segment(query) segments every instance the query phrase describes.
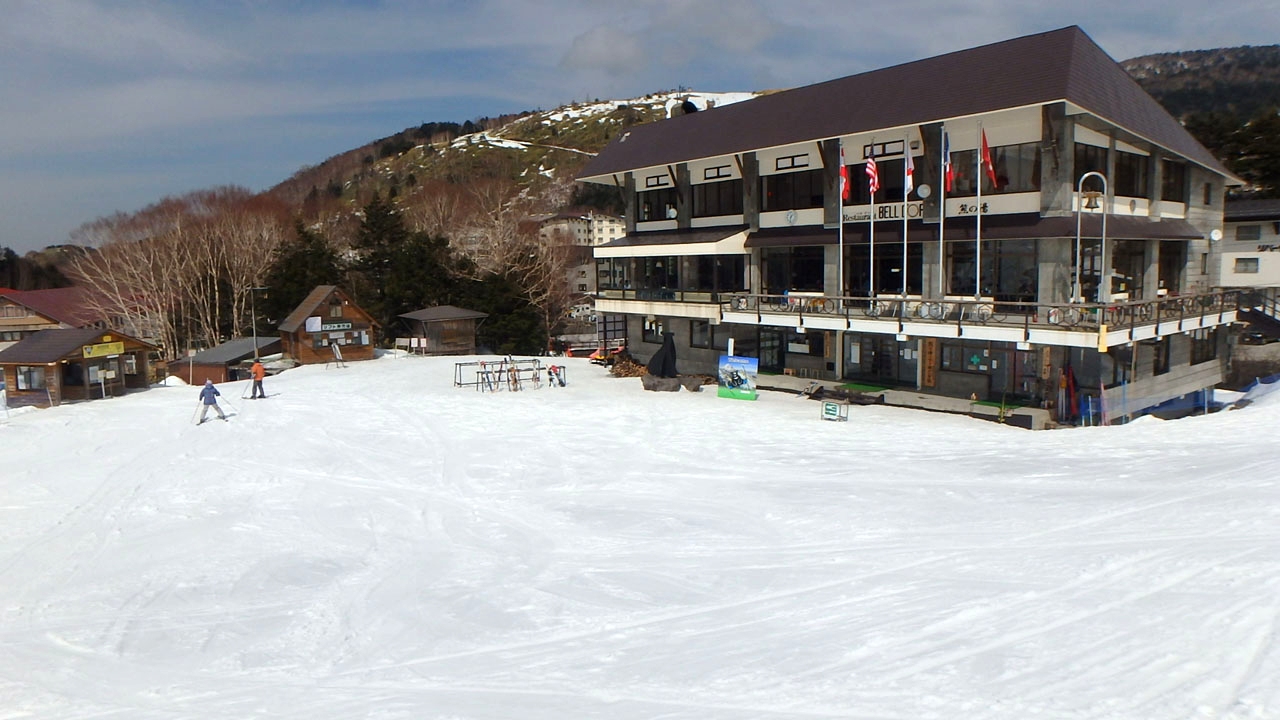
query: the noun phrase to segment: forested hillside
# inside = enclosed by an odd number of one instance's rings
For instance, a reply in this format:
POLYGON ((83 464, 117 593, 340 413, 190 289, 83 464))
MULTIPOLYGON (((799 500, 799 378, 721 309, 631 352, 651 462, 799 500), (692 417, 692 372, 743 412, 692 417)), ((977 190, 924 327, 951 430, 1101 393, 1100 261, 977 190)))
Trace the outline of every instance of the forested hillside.
POLYGON ((1250 46, 1155 54, 1122 61, 1122 66, 1172 114, 1180 119, 1191 133, 1233 171, 1249 182, 1248 186, 1239 189, 1236 193, 1256 197, 1280 197, 1280 45, 1257 47, 1250 46))

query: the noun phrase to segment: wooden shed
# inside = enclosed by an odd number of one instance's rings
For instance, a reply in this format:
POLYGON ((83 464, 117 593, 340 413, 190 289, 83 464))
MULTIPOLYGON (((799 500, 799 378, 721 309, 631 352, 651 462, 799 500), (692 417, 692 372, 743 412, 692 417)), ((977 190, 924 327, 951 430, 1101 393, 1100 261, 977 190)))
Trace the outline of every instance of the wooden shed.
POLYGON ((76 401, 123 395, 127 389, 146 389, 149 385, 149 366, 148 353, 157 350, 156 346, 114 331, 95 328, 41 329, 0 352, 0 366, 6 383, 8 403, 12 405, 58 405, 65 401, 76 401))
POLYGON ((489 317, 486 313, 445 305, 419 310, 398 316, 411 320, 413 330, 408 338, 399 338, 396 346, 413 353, 428 355, 463 355, 476 354, 476 329, 479 321, 489 317))
POLYGON ((371 315, 356 305, 344 291, 334 285, 323 285, 315 288, 284 320, 279 327, 283 355, 301 364, 327 363, 339 358, 348 361, 373 359, 378 325, 371 315))
POLYGON ((215 347, 195 354, 186 359, 179 359, 171 361, 168 366, 169 375, 181 378, 190 385, 201 384, 207 379, 220 383, 248 378, 247 371, 238 366, 257 357, 281 353, 282 340, 278 337, 258 337, 256 352, 254 346, 254 337, 231 340, 215 347))

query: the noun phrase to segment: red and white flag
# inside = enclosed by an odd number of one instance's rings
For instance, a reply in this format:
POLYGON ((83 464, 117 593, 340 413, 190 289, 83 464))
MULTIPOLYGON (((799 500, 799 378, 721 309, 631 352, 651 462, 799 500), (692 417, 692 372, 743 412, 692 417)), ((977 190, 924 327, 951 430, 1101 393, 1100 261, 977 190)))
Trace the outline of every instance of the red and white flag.
POLYGON ((848 200, 851 194, 851 190, 849 182, 849 174, 845 159, 843 145, 841 142, 840 149, 840 158, 839 177, 840 195, 843 200, 848 200))
POLYGON ((867 158, 867 162, 865 171, 868 179, 868 188, 874 202, 874 195, 880 187, 877 164, 873 154, 867 158))
POLYGON ((954 168, 952 163, 948 133, 944 130, 942 133, 942 157, 944 181, 944 188, 946 192, 951 193, 954 179, 954 168))
POLYGON ((905 154, 906 160, 905 164, 904 185, 904 199, 905 201, 912 191, 914 187, 914 165, 912 155, 908 146, 905 154))
POLYGON ((981 140, 981 157, 982 165, 991 183, 992 188, 996 189, 998 186, 996 174, 990 153, 986 135, 983 128, 981 140))

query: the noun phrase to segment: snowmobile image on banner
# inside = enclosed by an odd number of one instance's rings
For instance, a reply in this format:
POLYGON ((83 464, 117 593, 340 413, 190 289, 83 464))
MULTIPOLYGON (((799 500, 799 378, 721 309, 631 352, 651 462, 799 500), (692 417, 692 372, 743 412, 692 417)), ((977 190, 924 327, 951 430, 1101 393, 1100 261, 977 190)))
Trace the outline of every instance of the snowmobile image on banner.
POLYGON ((718 397, 747 400, 757 400, 757 389, 758 359, 751 357, 721 355, 719 360, 718 369, 719 380, 718 397))

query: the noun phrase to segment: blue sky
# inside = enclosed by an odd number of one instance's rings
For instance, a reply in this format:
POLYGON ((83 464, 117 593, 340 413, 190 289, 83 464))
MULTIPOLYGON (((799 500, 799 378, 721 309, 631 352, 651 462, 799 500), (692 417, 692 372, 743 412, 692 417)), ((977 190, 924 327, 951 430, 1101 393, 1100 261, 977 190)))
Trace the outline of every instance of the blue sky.
POLYGON ((707 91, 742 91, 803 85, 1027 34, 1078 24, 1116 60, 1148 53, 1280 42, 1280 16, 1271 0, 1244 0, 1212 6, 1180 0, 1046 2, 975 0, 966 3, 842 0, 443 0, 432 2, 332 0, 173 0, 0 0, 0 244, 20 252, 64 242, 79 225, 118 211, 131 212, 171 195, 232 183, 259 191, 333 155, 426 121, 460 121, 596 98, 624 98, 681 86, 707 91))

